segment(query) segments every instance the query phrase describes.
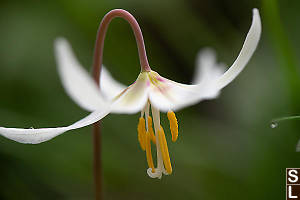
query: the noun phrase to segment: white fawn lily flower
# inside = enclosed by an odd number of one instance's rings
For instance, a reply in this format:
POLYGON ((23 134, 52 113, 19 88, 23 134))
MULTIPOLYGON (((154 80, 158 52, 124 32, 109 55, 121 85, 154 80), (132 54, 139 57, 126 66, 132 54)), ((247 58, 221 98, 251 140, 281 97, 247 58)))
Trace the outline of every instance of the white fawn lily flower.
MULTIPOLYGON (((196 75, 192 85, 178 83, 163 77, 149 67, 147 60, 141 63, 141 71, 134 83, 127 87, 113 79, 109 72, 103 66, 100 77, 100 90, 96 83, 80 65, 73 54, 70 46, 67 41, 61 38, 57 40, 55 44, 56 56, 60 76, 65 89, 72 99, 82 108, 93 112, 90 116, 68 127, 49 129, 20 129, 0 128, 0 134, 4 136, 19 142, 30 143, 36 143, 45 141, 54 137, 66 131, 88 125, 105 116, 108 112, 113 113, 118 113, 131 114, 141 112, 138 125, 138 139, 141 147, 146 153, 147 162, 149 167, 147 171, 148 175, 153 178, 161 178, 163 173, 167 175, 172 173, 172 168, 165 133, 160 123, 160 112, 166 112, 170 123, 170 129, 173 143, 178 139, 178 124, 174 111, 178 110, 184 107, 195 104, 203 100, 216 98, 219 94, 221 89, 233 81, 244 68, 253 54, 259 41, 261 33, 261 23, 259 13, 257 9, 253 9, 253 18, 251 26, 239 55, 230 68, 225 72, 222 64, 217 64, 213 50, 206 50, 199 54, 198 58, 196 75), (156 145, 157 163, 155 168, 151 150, 151 142, 156 145), (151 107, 152 118, 150 112, 151 107)), ((107 17, 107 25, 112 18, 107 17)), ((134 32, 138 42, 138 33, 134 32)), ((145 46, 138 46, 140 51, 145 46)), ((102 60, 100 60, 100 66, 102 66, 102 60)), ((103 44, 99 47, 103 49, 103 44)), ((103 29, 106 30, 105 24, 103 29)), ((144 56, 140 54, 140 58, 144 56)))
MULTIPOLYGON (((209 49, 203 51, 198 55, 196 74, 192 85, 183 84, 175 82, 161 76, 156 72, 150 69, 142 69, 136 81, 128 87, 116 81, 103 66, 100 78, 100 91, 105 99, 112 101, 111 113, 124 113, 129 114, 141 111, 141 114, 138 125, 138 138, 141 148, 146 151, 146 155, 149 168, 147 171, 149 176, 155 178, 160 178, 162 173, 171 174, 172 169, 167 144, 164 131, 160 124, 160 112, 166 112, 170 123, 170 128, 173 142, 177 141, 178 133, 178 127, 177 120, 173 111, 197 103, 202 100, 216 98, 219 94, 221 89, 231 82, 243 69, 251 57, 258 43, 261 32, 261 24, 258 10, 254 9, 253 14, 253 20, 252 24, 241 51, 238 57, 232 66, 224 73, 224 65, 216 63, 216 58, 214 52, 209 49), (156 144, 157 162, 156 169, 154 166, 151 151, 151 141, 156 144), (152 118, 150 115, 150 105, 152 112, 152 118)), ((60 73, 65 88, 73 99, 83 108, 87 110, 95 110, 99 107, 96 105, 97 99, 85 98, 90 94, 91 88, 96 88, 96 85, 88 74, 78 63, 72 51, 70 46, 65 39, 61 39, 56 42, 56 47, 60 69, 60 73), (85 77, 86 83, 80 82, 76 85, 72 84, 78 79, 75 77, 85 77), (83 95, 82 99, 78 94, 83 95)))

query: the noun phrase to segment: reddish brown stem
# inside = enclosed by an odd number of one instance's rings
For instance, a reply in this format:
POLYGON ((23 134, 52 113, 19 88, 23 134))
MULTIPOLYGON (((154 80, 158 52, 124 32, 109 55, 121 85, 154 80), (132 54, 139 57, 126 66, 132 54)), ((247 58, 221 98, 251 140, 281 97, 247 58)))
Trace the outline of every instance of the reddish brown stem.
POLYGON ((102 162, 101 151, 102 153, 101 144, 101 125, 100 121, 99 121, 95 123, 93 127, 93 158, 94 162, 93 163, 94 173, 94 177, 95 195, 95 199, 97 200, 101 200, 102 198, 102 162))
POLYGON ((142 68, 142 71, 151 71, 148 61, 145 48, 143 36, 140 28, 138 23, 134 17, 128 12, 124 10, 120 9, 114 9, 106 14, 102 20, 98 30, 96 42, 95 46, 94 57, 93 73, 95 81, 99 84, 99 75, 100 77, 101 66, 103 62, 103 55, 104 41, 106 34, 109 23, 110 24, 111 20, 117 17, 119 17, 125 19, 130 25, 133 31, 135 36, 138 49, 139 56, 141 68, 142 68))
MULTIPOLYGON (((133 31, 135 36, 138 49, 139 56, 141 68, 142 71, 150 71, 151 69, 148 63, 144 42, 142 33, 138 23, 134 17, 128 12, 124 10, 120 9, 115 9, 106 14, 102 20, 98 30, 97 35, 94 53, 93 73, 93 77, 96 82, 100 88, 100 75, 103 59, 104 40, 106 35, 107 30, 111 20, 117 17, 120 17, 126 20, 130 25, 133 31)), ((94 124, 93 133, 93 143, 94 165, 94 172, 95 194, 95 200, 102 200, 102 176, 101 143, 101 138, 100 121, 94 124)))

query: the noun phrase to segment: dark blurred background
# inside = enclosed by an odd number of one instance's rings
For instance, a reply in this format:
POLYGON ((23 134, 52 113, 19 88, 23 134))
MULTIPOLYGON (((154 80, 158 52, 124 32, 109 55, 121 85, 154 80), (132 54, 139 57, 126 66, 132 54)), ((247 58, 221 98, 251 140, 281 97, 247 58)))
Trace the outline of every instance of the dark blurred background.
MULTIPOLYGON (((202 48, 209 46, 217 51, 218 59, 230 66, 236 58, 251 24, 253 7, 258 7, 261 13, 263 30, 262 38, 253 57, 245 69, 234 82, 224 89, 218 99, 204 102, 177 112, 180 130, 178 143, 169 145, 174 172, 171 176, 165 176, 160 180, 149 178, 146 173, 147 165, 144 152, 140 151, 136 130, 139 114, 131 115, 109 115, 103 121, 103 165, 105 199, 189 199, 224 200, 285 199, 285 167, 300 167, 300 153, 295 153, 295 147, 300 136, 299 122, 284 122, 275 129, 270 129, 269 122, 273 118, 300 113, 296 98, 300 95, 289 85, 288 68, 283 62, 288 57, 276 43, 279 37, 283 44, 290 43, 288 55, 294 54, 294 65, 299 71, 300 39, 300 0, 278 1, 280 15, 279 20, 268 14, 269 5, 276 1, 266 0, 266 4, 259 0, 163 0, 152 0, 148 1, 136 0, 95 0, 89 1, 79 0, 25 1, 9 0, 0 2, 0 118, 1 126, 10 127, 52 127, 68 125, 88 114, 80 108, 65 94, 56 69, 53 46, 55 38, 62 36, 68 39, 81 63, 90 71, 91 67, 94 43, 98 26, 105 13, 115 8, 124 8, 136 17, 143 31, 149 61, 152 69, 164 76, 179 82, 189 83, 193 76, 197 52, 202 48), (272 25, 283 27, 279 32, 284 38, 275 36, 278 29, 272 25)), ((24 145, 0 137, 0 199, 93 199, 93 184, 91 126, 77 130, 71 131, 48 142, 37 145, 24 145)), ((133 82, 139 73, 139 64, 136 44, 129 25, 123 19, 115 19, 109 28, 105 43, 104 62, 115 78, 126 84, 133 82)), ((167 128, 166 115, 162 115, 162 120, 167 128)))

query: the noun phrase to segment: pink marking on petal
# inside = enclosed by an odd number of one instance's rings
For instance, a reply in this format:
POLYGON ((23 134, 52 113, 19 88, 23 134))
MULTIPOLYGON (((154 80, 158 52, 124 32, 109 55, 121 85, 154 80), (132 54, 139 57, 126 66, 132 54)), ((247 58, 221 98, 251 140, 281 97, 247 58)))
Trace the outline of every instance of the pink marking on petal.
POLYGON ((147 80, 146 84, 149 88, 150 84, 150 82, 151 81, 147 80))
POLYGON ((163 78, 159 76, 156 77, 156 78, 158 81, 165 82, 164 78, 163 78))

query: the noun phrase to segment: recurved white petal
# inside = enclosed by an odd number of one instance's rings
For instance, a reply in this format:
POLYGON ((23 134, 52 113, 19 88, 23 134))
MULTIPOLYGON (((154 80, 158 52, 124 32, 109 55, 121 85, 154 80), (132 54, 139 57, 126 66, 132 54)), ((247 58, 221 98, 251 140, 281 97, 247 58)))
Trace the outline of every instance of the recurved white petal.
POLYGON ((67 131, 87 126, 94 123, 98 121, 104 117, 109 113, 109 108, 104 109, 106 110, 101 109, 93 112, 84 118, 77 122, 71 125, 66 127, 48 128, 31 129, 14 128, 10 128, 0 127, 0 135, 1 135, 7 138, 21 143, 32 144, 36 144, 44 142, 49 140, 67 131))
POLYGON ((58 71, 64 87, 70 97, 81 107, 89 111, 93 111, 97 110, 101 108, 106 109, 104 108, 108 105, 104 99, 101 95, 97 86, 95 82, 85 69, 81 67, 81 66, 75 57, 69 44, 64 38, 60 38, 55 40, 55 54, 57 62, 58 67, 58 71))
POLYGON ((215 98, 218 96, 219 92, 216 88, 215 81, 208 81, 204 83, 201 83, 197 85, 191 85, 181 84, 162 77, 155 72, 152 72, 152 79, 157 79, 150 85, 149 98, 151 103, 160 110, 166 112, 170 110, 177 110, 189 105, 197 103, 203 100, 215 98))
POLYGON ((119 94, 125 89, 128 87, 115 80, 107 69, 103 66, 100 75, 100 84, 101 92, 105 98, 106 97, 109 100, 111 100, 119 94))
POLYGON ((253 9, 253 17, 252 24, 246 38, 242 48, 237 58, 233 64, 217 81, 217 89, 221 89, 231 82, 244 68, 253 54, 258 44, 260 38, 261 32, 261 21, 258 9, 253 9))
POLYGON ((221 67, 216 65, 216 61, 215 54, 210 50, 200 54, 199 60, 201 67, 199 67, 195 80, 196 85, 189 85, 177 83, 162 77, 155 72, 151 71, 150 75, 151 85, 149 95, 150 102, 156 107, 163 111, 174 110, 182 108, 186 106, 194 104, 206 99, 216 98, 222 88, 232 81, 242 70, 250 59, 258 44, 261 32, 261 23, 259 13, 257 9, 253 9, 253 21, 241 51, 238 57, 232 66, 221 76, 221 67))
POLYGON ((144 73, 140 73, 136 81, 127 88, 120 93, 119 95, 114 98, 114 102, 112 105, 112 113, 127 113, 127 114, 139 112, 144 108, 147 102, 148 98, 148 91, 150 83, 146 72, 142 72, 144 73))
POLYGON ((217 62, 216 53, 212 48, 205 48, 198 52, 196 63, 196 67, 194 77, 192 83, 193 84, 199 84, 203 82, 216 80, 218 78, 225 72, 225 64, 217 62))

